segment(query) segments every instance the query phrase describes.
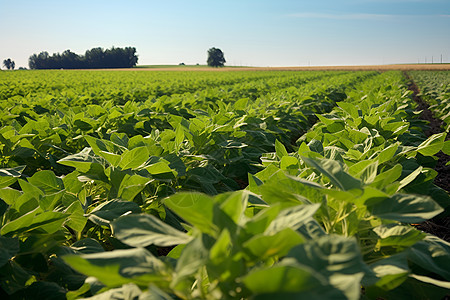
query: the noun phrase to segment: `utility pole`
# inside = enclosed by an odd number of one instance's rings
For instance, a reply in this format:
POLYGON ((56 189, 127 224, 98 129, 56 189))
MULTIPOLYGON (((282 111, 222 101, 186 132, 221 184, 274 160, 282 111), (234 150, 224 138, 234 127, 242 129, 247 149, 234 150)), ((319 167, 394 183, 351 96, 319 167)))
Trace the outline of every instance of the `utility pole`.
POLYGON ((441 53, 440 60, 441 65, 443 62, 442 58, 442 54, 441 53))
POLYGON ((434 63, 433 58, 434 60, 434 56, 432 56, 432 63, 431 61, 432 65, 434 63))

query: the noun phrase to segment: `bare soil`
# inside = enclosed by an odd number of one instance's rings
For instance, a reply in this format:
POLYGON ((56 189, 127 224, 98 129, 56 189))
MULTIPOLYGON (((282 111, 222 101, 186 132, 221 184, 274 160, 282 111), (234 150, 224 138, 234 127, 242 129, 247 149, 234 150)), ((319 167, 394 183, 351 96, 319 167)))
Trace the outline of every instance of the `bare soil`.
MULTIPOLYGON (((442 121, 434 116, 428 105, 419 95, 420 90, 417 86, 411 79, 405 71, 405 76, 410 81, 409 88, 413 93, 413 99, 419 104, 417 109, 422 111, 421 118, 429 122, 429 129, 424 132, 428 136, 442 132, 441 125, 442 127, 442 121)), ((421 230, 439 237, 444 240, 450 243, 450 217, 445 217, 441 218, 438 216, 415 227, 421 230)), ((450 193, 450 166, 446 166, 446 163, 450 160, 450 156, 440 152, 435 155, 439 158, 435 169, 438 173, 434 181, 435 184, 450 193)), ((450 138, 447 134, 447 140, 450 138)))

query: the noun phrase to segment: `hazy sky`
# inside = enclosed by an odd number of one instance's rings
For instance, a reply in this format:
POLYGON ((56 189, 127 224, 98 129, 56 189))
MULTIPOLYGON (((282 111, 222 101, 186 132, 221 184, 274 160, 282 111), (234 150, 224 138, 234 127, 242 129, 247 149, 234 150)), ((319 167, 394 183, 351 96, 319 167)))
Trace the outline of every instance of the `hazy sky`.
POLYGON ((228 0, 224 1, 208 0, 162 0, 158 1, 124 0, 76 0, 72 1, 32 0, 0 0, 0 60, 10 58, 16 62, 16 67, 28 65, 28 56, 45 50, 51 54, 69 49, 78 54, 84 54, 85 50, 100 46, 104 48, 132 46, 137 48, 140 64, 177 64, 183 62, 187 64, 206 63, 207 49, 217 47, 223 50, 228 65, 271 66, 344 65, 405 63, 430 62, 440 62, 441 54, 444 62, 450 62, 450 0, 317 0, 313 1, 293 0, 228 0))

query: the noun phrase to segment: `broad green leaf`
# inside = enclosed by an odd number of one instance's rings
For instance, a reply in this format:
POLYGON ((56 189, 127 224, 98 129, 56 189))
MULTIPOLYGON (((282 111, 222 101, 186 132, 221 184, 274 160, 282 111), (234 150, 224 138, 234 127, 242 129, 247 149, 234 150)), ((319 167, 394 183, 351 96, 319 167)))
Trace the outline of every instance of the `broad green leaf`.
POLYGON ((394 220, 407 223, 420 223, 432 218, 442 212, 444 210, 433 200, 429 196, 406 194, 402 194, 398 193, 385 200, 376 203, 368 207, 374 215, 385 219, 394 220))
POLYGON ((379 163, 380 164, 381 164, 390 160, 393 158, 399 146, 398 144, 393 144, 384 149, 379 153, 377 158, 379 163))
POLYGON ((65 220, 67 215, 62 213, 49 211, 38 214, 37 209, 36 209, 8 223, 1 228, 0 234, 5 235, 19 234, 25 232, 36 230, 40 232, 49 233, 53 233, 61 229, 61 227, 65 220))
POLYGON ((450 155, 450 140, 447 140, 447 142, 446 140, 442 149, 442 153, 443 151, 446 155, 450 155))
POLYGON ((128 146, 129 139, 127 135, 125 133, 121 133, 113 132, 110 137, 110 141, 114 143, 116 145, 123 149, 126 149, 128 146))
POLYGON ((187 243, 193 238, 186 234, 178 230, 177 230, 163 222, 152 215, 126 215, 128 216, 123 216, 117 219, 111 224, 114 236, 124 243, 134 247, 145 247, 151 245, 161 246, 164 247, 187 243))
POLYGON ((402 173, 402 167, 400 164, 396 164, 396 165, 388 170, 382 172, 376 176, 374 180, 370 185, 377 188, 382 189, 387 186, 387 185, 392 183, 400 177, 402 173))
POLYGON ((316 294, 312 299, 320 299, 318 296, 327 292, 325 289, 330 288, 324 279, 312 269, 305 266, 292 264, 294 265, 276 265, 268 268, 258 269, 251 272, 242 279, 246 287, 255 295, 282 293, 298 293, 295 298, 292 294, 289 299, 300 299, 302 295, 309 299, 310 293, 316 294))
POLYGON ((19 244, 19 240, 15 238, 12 238, 0 236, 0 267, 1 267, 7 263, 10 259, 18 253, 20 249, 19 244))
POLYGON ((117 287, 127 283, 134 283, 142 287, 147 287, 150 282, 155 282, 164 281, 164 275, 162 274, 165 270, 164 264, 144 248, 132 248, 134 249, 118 250, 90 254, 76 255, 71 255, 63 257, 64 261, 69 264, 72 268, 81 273, 86 275, 95 277, 108 287, 117 287))
POLYGON ((155 180, 153 179, 147 178, 136 174, 129 176, 131 175, 126 174, 121 181, 120 184, 118 191, 118 197, 125 200, 132 201, 136 195, 137 195, 144 189, 146 185, 155 180))
POLYGON ((247 106, 249 99, 247 98, 242 98, 238 100, 233 104, 235 110, 245 110, 247 106))
POLYGON ((84 214, 84 210, 80 202, 79 201, 75 201, 63 212, 70 215, 67 220, 66 225, 78 232, 81 232, 86 224, 88 219, 87 218, 84 214))
POLYGON ((425 237, 425 233, 419 231, 412 227, 393 224, 389 224, 385 225, 382 225, 374 228, 373 230, 379 237, 378 245, 382 247, 390 246, 397 247, 408 247, 413 245, 417 242, 421 240, 425 237))
POLYGON ((8 235, 10 233, 21 232, 26 231, 27 228, 32 224, 33 220, 37 213, 37 209, 35 209, 18 218, 10 222, 5 224, 0 230, 0 234, 4 236, 8 235))
POLYGON ((85 254, 104 252, 104 250, 102 246, 98 241, 91 238, 86 238, 73 243, 70 247, 70 248, 80 253, 85 254))
POLYGON ((450 281, 450 270, 448 267, 450 260, 450 244, 434 236, 429 235, 423 240, 419 242, 412 246, 407 255, 409 261, 419 266, 424 269, 439 275, 445 280, 450 281))
POLYGON ((157 174, 170 173, 174 171, 169 167, 169 164, 163 161, 159 161, 155 163, 147 166, 144 168, 151 174, 157 174))
POLYGON ((28 182, 39 188, 46 194, 47 194, 57 193, 64 189, 63 179, 57 177, 56 176, 52 171, 48 170, 44 170, 42 171, 36 172, 32 177, 28 178, 28 182))
POLYGON ((288 257, 292 257, 300 263, 316 270, 329 280, 331 284, 342 291, 349 299, 358 299, 360 295, 360 282, 364 275, 370 275, 371 271, 364 262, 360 250, 355 238, 348 238, 336 235, 326 235, 314 240, 306 242, 295 247, 289 252, 288 257))
POLYGON ((128 201, 125 201, 117 199, 113 199, 102 203, 92 210, 89 215, 89 219, 96 224, 109 226, 110 222, 127 213, 140 213, 141 211, 140 207, 136 203, 128 201))
POLYGON ((214 235, 219 230, 213 222, 213 214, 214 200, 208 196, 198 193, 194 193, 178 193, 165 199, 164 204, 186 221, 193 225, 203 232, 214 235))
POLYGON ((191 280, 184 280, 185 278, 190 276, 196 273, 202 268, 203 268, 209 259, 209 251, 213 246, 214 240, 210 238, 206 235, 201 234, 189 243, 184 247, 178 260, 176 265, 173 279, 170 284, 170 287, 174 289, 179 289, 189 291, 192 287, 191 280))
POLYGON ((68 166, 73 167, 79 172, 84 174, 82 175, 94 180, 109 181, 105 174, 104 169, 105 162, 103 158, 97 157, 94 153, 91 148, 84 148, 81 152, 73 155, 70 155, 64 158, 59 160, 57 163, 68 166))
POLYGON ((444 143, 446 135, 445 131, 444 133, 434 134, 427 139, 427 140, 423 142, 417 147, 417 151, 421 154, 425 156, 429 156, 433 155, 437 153, 444 147, 444 143))
POLYGON ((362 184, 361 181, 353 177, 344 171, 341 165, 337 162, 332 160, 324 159, 318 160, 302 157, 302 160, 309 166, 315 169, 330 179, 331 183, 335 186, 345 191, 352 189, 361 188, 362 184))
POLYGON ((214 200, 219 204, 221 210, 226 214, 232 219, 234 223, 238 224, 243 216, 244 211, 247 207, 249 197, 249 193, 246 191, 235 191, 237 192, 224 193, 216 196, 214 200))
POLYGON ((376 286, 384 290, 390 290, 395 288, 402 284, 407 278, 410 272, 405 252, 401 252, 401 253, 393 255, 389 257, 383 259, 376 262, 370 266, 374 272, 378 279, 376 282, 376 286))
POLYGON ((0 188, 0 199, 2 199, 6 204, 11 205, 16 202, 16 201, 22 194, 22 192, 15 189, 9 188, 10 187, 0 188))
POLYGON ((145 163, 149 157, 149 153, 147 147, 138 147, 131 150, 126 151, 122 154, 121 159, 121 160, 118 166, 123 170, 128 169, 133 169, 137 168, 145 163))
POLYGON ((112 166, 117 167, 119 164, 121 160, 121 155, 120 155, 105 151, 100 151, 98 155, 106 159, 112 166))
POLYGON ((9 186, 15 182, 16 182, 17 178, 21 176, 22 173, 26 166, 17 166, 19 167, 11 168, 4 168, 0 169, 0 188, 8 187, 9 186))
POLYGON ((400 186, 398 187, 398 191, 399 190, 406 186, 410 183, 422 172, 423 168, 422 166, 421 166, 417 168, 417 169, 412 172, 407 176, 400 181, 400 186))
POLYGON ((273 234, 282 230, 289 228, 295 230, 306 223, 316 212, 319 209, 320 205, 318 202, 317 204, 305 205, 299 205, 282 210, 277 216, 270 224, 266 230, 265 229, 265 234, 273 234))
POLYGON ((297 158, 290 156, 283 156, 281 159, 280 165, 281 169, 286 170, 290 168, 298 169, 298 166, 299 162, 297 158))
POLYGON ((284 156, 288 156, 288 153, 285 147, 280 141, 276 140, 275 143, 275 148, 277 157, 280 159, 284 156))
POLYGON ((277 256, 281 257, 287 254, 291 248, 303 242, 303 238, 299 234, 290 228, 286 228, 276 233, 271 235, 267 234, 260 234, 253 237, 247 241, 242 245, 245 249, 251 253, 257 258, 261 260, 265 260, 271 257, 277 256))
POLYGON ((213 264, 217 265, 223 262, 226 258, 228 261, 231 250, 231 246, 232 242, 230 234, 228 230, 224 229, 221 233, 215 244, 212 247, 210 251, 210 259, 212 263, 213 264))
POLYGON ((76 168, 79 172, 86 173, 91 169, 93 164, 98 164, 102 165, 103 163, 99 158, 95 156, 95 154, 91 148, 85 148, 79 153, 67 156, 64 158, 59 160, 58 163, 76 168))
POLYGON ((358 119, 360 117, 358 112, 358 108, 353 104, 348 102, 337 102, 336 104, 346 112, 354 119, 358 119))

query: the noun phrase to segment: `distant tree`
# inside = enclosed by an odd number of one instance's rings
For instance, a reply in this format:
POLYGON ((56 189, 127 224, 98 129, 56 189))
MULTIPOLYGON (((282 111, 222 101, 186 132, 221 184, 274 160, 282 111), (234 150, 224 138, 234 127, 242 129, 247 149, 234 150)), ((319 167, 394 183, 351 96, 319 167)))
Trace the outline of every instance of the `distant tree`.
POLYGON ((217 67, 223 67, 226 61, 224 57, 224 54, 220 49, 216 48, 213 47, 208 50, 208 55, 207 62, 208 66, 217 67))
POLYGON ((10 70, 14 70, 15 66, 15 62, 13 61, 9 58, 7 60, 6 58, 3 62, 3 66, 7 68, 8 70, 12 69, 10 70))
POLYGON ((75 54, 69 50, 65 50, 62 54, 56 53, 50 56, 47 52, 42 52, 38 55, 34 54, 29 57, 29 65, 30 69, 80 69, 87 68, 85 69, 102 68, 130 68, 136 66, 138 59, 136 52, 136 48, 132 47, 120 48, 113 47, 105 50, 101 47, 97 47, 86 51, 84 56, 75 54))

